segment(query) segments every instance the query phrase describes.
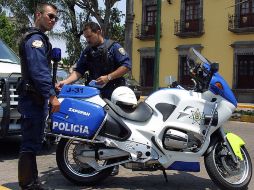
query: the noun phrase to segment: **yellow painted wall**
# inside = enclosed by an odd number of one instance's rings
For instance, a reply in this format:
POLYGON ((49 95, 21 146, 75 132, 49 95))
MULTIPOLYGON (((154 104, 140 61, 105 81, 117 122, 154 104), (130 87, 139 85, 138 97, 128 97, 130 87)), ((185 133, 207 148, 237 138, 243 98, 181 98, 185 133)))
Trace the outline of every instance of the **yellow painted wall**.
MULTIPOLYGON (((165 86, 164 80, 167 75, 177 76, 178 70, 178 52, 175 48, 180 45, 195 44, 200 44, 204 47, 201 51, 202 54, 211 61, 218 62, 220 63, 220 74, 226 79, 230 86, 232 86, 233 78, 233 49, 230 45, 237 41, 254 41, 254 34, 240 34, 240 35, 233 33, 228 30, 228 14, 234 14, 234 7, 229 7, 235 4, 235 0, 215 0, 203 0, 203 9, 204 29, 205 33, 200 37, 194 38, 181 38, 174 35, 174 20, 180 20, 180 0, 172 0, 172 4, 168 4, 168 1, 162 0, 161 18, 162 28, 162 35, 160 43, 161 52, 160 57, 159 86, 165 86)), ((133 29, 134 34, 133 43, 133 75, 135 79, 139 81, 140 69, 140 54, 137 50, 143 47, 154 47, 155 44, 154 40, 144 41, 135 38, 136 32, 136 24, 142 24, 142 0, 134 0, 134 15, 135 13, 133 29)))

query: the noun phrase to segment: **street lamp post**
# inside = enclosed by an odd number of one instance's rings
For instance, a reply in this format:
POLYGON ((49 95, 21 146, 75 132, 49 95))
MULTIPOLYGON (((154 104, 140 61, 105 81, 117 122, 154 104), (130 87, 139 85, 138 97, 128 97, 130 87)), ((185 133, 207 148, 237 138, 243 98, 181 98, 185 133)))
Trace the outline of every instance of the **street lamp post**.
POLYGON ((160 43, 161 27, 161 0, 157 0, 157 11, 156 22, 156 26, 155 43, 155 60, 154 75, 154 79, 153 83, 154 83, 153 87, 154 91, 158 89, 159 87, 159 70, 160 54, 160 43))

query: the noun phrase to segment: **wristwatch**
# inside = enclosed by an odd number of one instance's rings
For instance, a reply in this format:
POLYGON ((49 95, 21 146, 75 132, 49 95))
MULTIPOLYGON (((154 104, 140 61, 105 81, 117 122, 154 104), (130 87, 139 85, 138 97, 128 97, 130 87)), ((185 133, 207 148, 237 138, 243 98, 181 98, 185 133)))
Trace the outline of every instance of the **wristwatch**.
POLYGON ((109 73, 107 76, 108 81, 112 80, 112 77, 109 73))

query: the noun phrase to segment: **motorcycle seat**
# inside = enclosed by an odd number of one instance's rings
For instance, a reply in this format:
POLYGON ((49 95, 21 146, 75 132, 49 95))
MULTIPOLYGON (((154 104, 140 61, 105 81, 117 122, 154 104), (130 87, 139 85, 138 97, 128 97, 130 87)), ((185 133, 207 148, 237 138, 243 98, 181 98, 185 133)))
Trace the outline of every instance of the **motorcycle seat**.
POLYGON ((140 102, 135 108, 132 108, 124 106, 120 106, 113 103, 109 100, 108 99, 104 99, 109 106, 115 111, 115 113, 124 118, 130 120, 140 122, 144 122, 148 120, 152 116, 153 112, 152 108, 145 103, 144 102, 140 102))

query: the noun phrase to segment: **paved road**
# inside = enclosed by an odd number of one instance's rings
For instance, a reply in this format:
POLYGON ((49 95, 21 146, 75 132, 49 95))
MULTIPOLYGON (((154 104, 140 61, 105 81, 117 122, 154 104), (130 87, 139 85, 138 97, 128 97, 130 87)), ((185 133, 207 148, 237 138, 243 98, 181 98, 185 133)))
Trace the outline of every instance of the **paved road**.
MULTIPOLYGON (((172 171, 167 171, 168 179, 168 183, 166 183, 161 171, 153 172, 133 172, 120 167, 120 174, 114 177, 107 178, 101 185, 93 187, 79 187, 72 184, 63 177, 59 171, 56 165, 54 148, 51 150, 44 150, 37 160, 39 168, 40 175, 42 182, 53 189, 62 190, 72 189, 76 190, 81 189, 105 189, 116 190, 131 189, 154 190, 158 189, 163 190, 213 190, 218 189, 212 182, 207 174, 201 159, 201 172, 197 173, 191 173, 172 171)), ((11 138, 6 141, 0 140, 0 185, 14 190, 18 189, 17 176, 17 162, 20 139, 18 138, 11 138)), ((253 165, 254 163, 254 148, 253 144, 254 128, 254 123, 228 122, 226 126, 226 129, 236 133, 242 137, 246 141, 248 150, 250 154, 253 165)), ((252 179, 248 189, 254 189, 254 180, 252 179)))

